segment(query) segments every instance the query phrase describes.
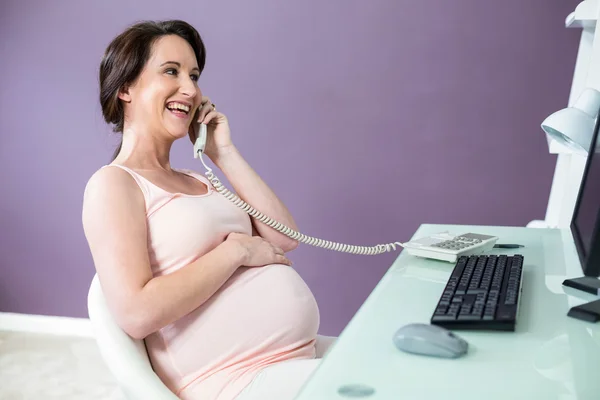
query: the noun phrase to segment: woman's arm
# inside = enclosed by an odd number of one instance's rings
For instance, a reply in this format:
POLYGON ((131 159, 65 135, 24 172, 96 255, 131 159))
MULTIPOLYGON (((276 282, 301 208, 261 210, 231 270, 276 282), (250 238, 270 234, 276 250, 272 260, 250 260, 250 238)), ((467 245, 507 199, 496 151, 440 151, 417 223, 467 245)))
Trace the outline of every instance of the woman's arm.
POLYGON ((96 270, 109 308, 122 329, 134 338, 141 339, 188 314, 209 299, 241 265, 258 266, 274 262, 289 264, 281 249, 277 249, 263 239, 240 234, 232 234, 222 243, 195 261, 170 274, 153 278, 148 255, 145 205, 143 195, 131 176, 126 172, 116 168, 106 168, 97 172, 89 181, 85 191, 82 218, 84 230, 91 252, 96 270))
MULTIPOLYGON (((298 229, 290 213, 282 202, 269 187, 251 167, 242 156, 231 140, 231 134, 227 117, 223 114, 218 112, 208 97, 203 96, 197 122, 206 124, 208 130, 205 153, 225 175, 233 187, 238 196, 253 207, 267 216, 294 230, 298 229)), ((292 239, 263 223, 252 218, 253 231, 266 240, 288 252, 299 246, 297 240, 292 239)), ((193 143, 195 138, 191 138, 193 143)))
MULTIPOLYGON (((231 146, 227 151, 223 151, 214 161, 215 165, 222 170, 229 181, 240 198, 262 213, 294 230, 298 230, 296 223, 287 208, 283 203, 246 161, 235 146, 231 146)), ((260 236, 281 248, 286 252, 293 251, 298 245, 297 240, 292 239, 252 217, 253 225, 260 236)))

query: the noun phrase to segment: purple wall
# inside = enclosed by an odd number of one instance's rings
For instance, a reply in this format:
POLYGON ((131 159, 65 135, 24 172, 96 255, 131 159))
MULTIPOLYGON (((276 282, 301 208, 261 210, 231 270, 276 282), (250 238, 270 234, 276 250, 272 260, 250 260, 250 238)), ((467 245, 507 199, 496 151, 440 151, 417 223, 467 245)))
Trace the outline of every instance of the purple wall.
MULTIPOLYGON (((181 18, 198 27, 208 47, 207 66, 200 85, 230 119, 235 142, 247 159, 288 205, 305 234, 358 245, 408 240, 421 223, 525 225, 530 219, 543 219, 556 157, 550 155, 539 124, 546 115, 566 105, 580 31, 564 29, 564 20, 579 1, 513 0, 490 2, 472 0, 356 1, 212 1, 85 2, 59 1, 4 2, 0 14, 0 193, 0 311, 80 317, 87 317, 86 295, 94 270, 81 225, 82 192, 89 175, 109 160, 115 140, 103 122, 98 103, 97 70, 103 49, 114 36, 135 20, 181 18)), ((302 246, 290 256, 316 296, 321 308, 321 334, 338 334, 372 290, 398 253, 373 257, 348 255, 302 246)), ((185 140, 174 147, 173 165, 204 171, 185 140)))

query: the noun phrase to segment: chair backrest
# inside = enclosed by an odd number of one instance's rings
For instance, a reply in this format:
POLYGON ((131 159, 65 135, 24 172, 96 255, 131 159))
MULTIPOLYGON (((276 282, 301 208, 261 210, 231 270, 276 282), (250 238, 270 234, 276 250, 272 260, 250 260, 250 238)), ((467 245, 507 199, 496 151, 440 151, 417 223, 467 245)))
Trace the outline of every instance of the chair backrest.
POLYGON ((154 399, 159 400, 174 400, 179 399, 163 383, 153 370, 143 340, 135 340, 120 328, 112 316, 107 306, 98 277, 96 274, 92 280, 88 294, 88 313, 100 352, 109 370, 114 376, 127 399, 136 400, 154 399))

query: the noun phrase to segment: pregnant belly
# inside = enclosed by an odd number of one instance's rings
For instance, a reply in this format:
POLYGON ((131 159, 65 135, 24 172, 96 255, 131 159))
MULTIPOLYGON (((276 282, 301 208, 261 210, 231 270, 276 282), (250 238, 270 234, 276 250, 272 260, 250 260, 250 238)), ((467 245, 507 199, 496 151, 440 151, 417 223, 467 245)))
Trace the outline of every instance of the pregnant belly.
POLYGON ((268 266, 255 268, 242 267, 203 305, 185 317, 161 330, 161 335, 171 362, 181 375, 208 373, 217 369, 229 368, 239 363, 249 366, 298 357, 305 358, 311 356, 319 324, 319 311, 313 295, 301 277, 291 267, 279 264, 273 264, 268 266))

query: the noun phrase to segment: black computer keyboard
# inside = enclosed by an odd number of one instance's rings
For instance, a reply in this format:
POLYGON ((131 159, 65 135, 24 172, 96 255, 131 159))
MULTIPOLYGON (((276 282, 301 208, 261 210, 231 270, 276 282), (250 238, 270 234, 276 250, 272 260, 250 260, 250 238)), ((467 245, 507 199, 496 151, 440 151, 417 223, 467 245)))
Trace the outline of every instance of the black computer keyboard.
POLYGON ((431 319, 431 324, 441 326, 449 329, 514 331, 517 320, 520 297, 523 265, 523 255, 474 255, 472 256, 461 256, 458 260, 438 303, 431 319))

